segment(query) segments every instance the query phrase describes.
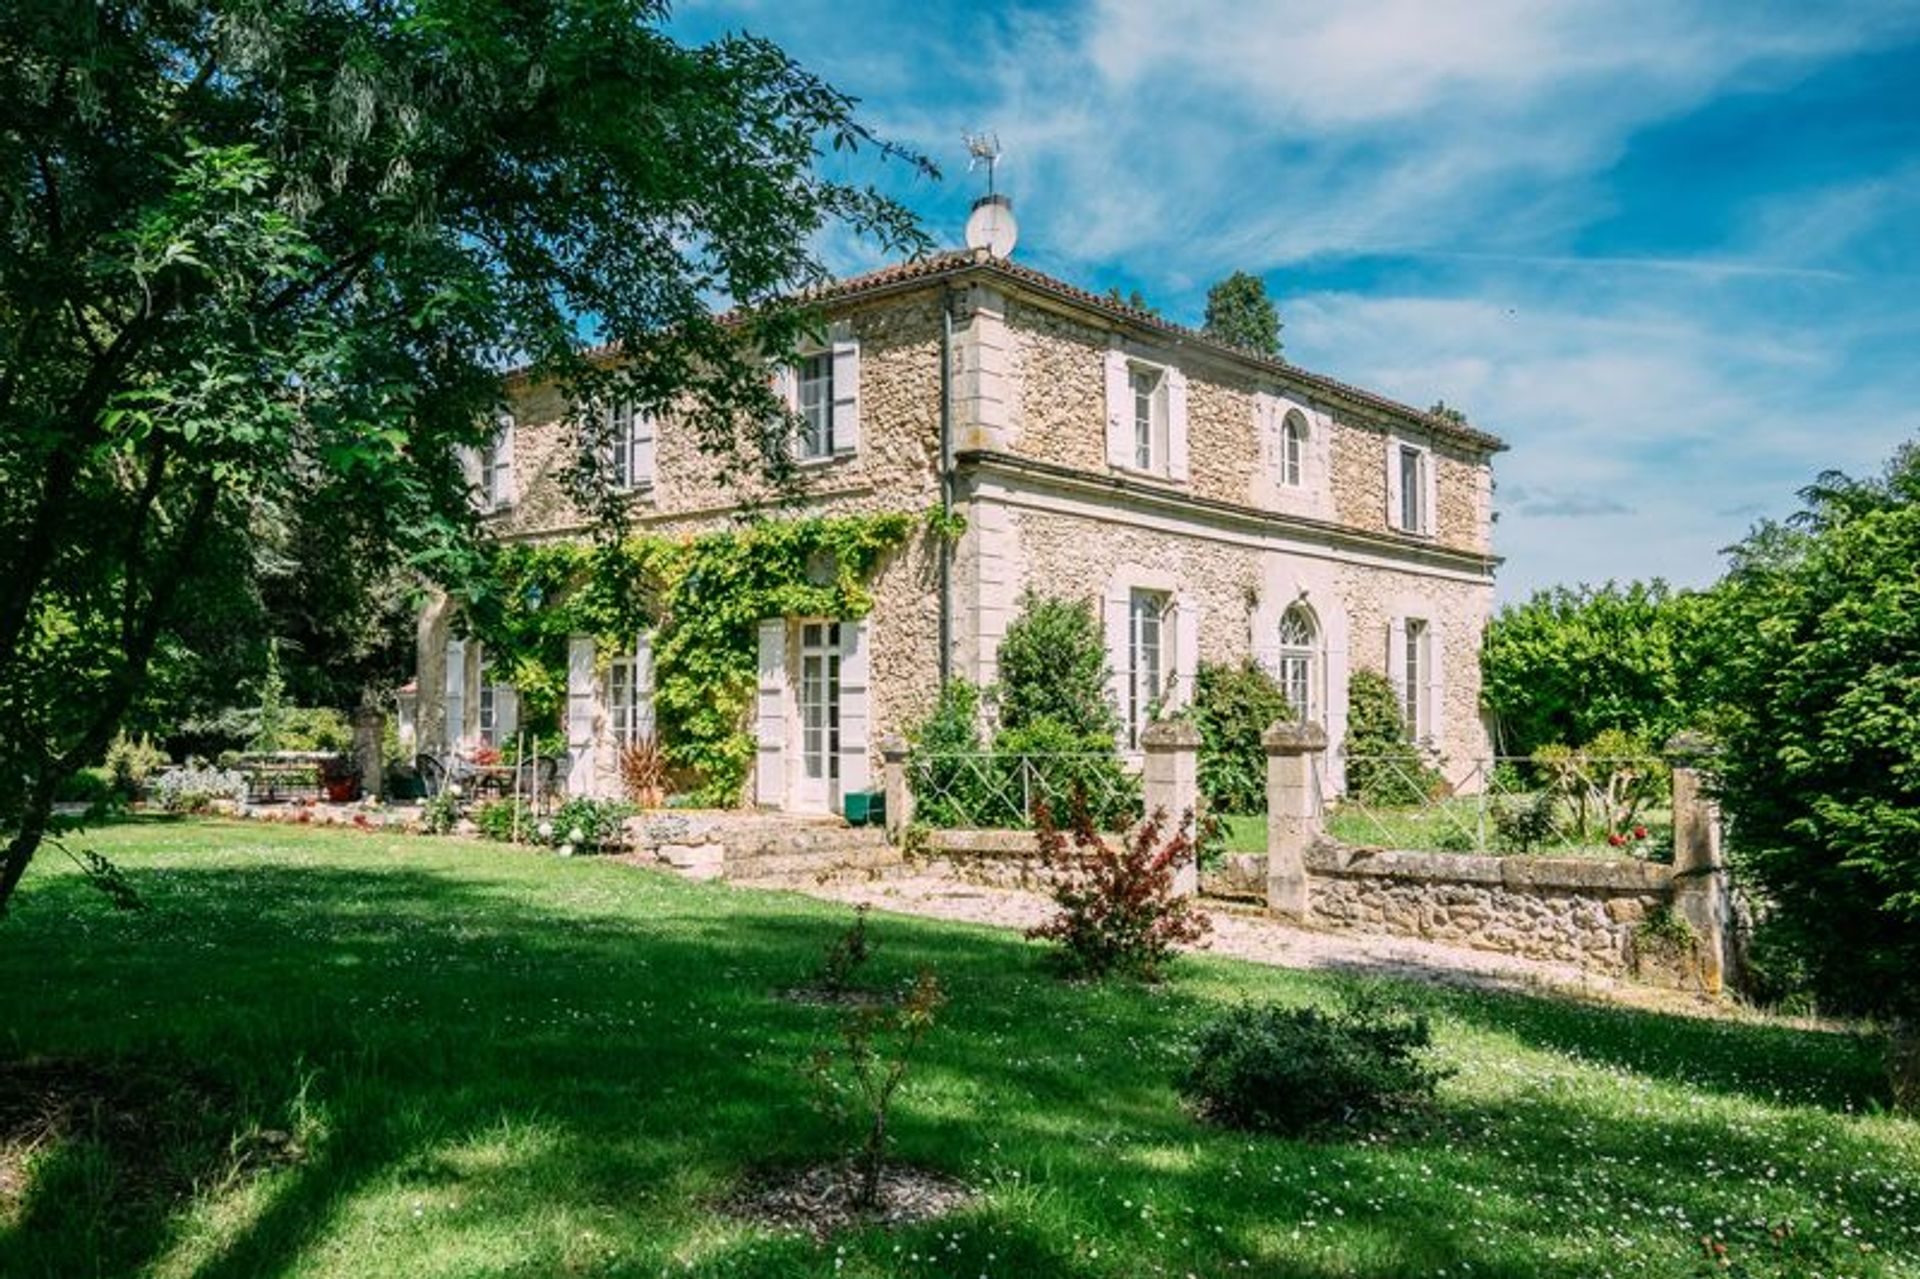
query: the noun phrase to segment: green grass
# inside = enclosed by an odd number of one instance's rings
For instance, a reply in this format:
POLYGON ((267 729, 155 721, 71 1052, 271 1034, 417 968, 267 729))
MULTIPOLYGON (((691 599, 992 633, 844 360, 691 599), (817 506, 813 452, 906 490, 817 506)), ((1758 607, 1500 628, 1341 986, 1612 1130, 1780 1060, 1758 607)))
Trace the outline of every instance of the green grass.
POLYGON ((837 1135, 811 1108, 801 1066, 831 1031, 833 1013, 773 997, 807 976, 851 912, 794 896, 726 890, 619 865, 457 842, 261 825, 140 821, 93 836, 151 905, 144 914, 117 914, 59 857, 43 855, 0 931, 0 1057, 130 1062, 140 1078, 195 1081, 175 1097, 167 1130, 132 1143, 171 1174, 168 1196, 113 1143, 43 1146, 0 1202, 0 1275, 245 1276, 846 1275, 861 1276, 1431 1276, 1920 1275, 1920 1125, 1870 1112, 1881 1083, 1871 1042, 1768 1024, 1682 1018, 1518 996, 1400 987, 1432 1014, 1450 1078, 1429 1127, 1370 1142, 1310 1144, 1210 1130, 1184 1114, 1172 1084, 1194 1027, 1215 1008, 1248 998, 1325 1002, 1356 977, 1289 972, 1202 958, 1182 962, 1163 988, 1069 986, 1050 976, 1039 949, 1008 933, 879 917, 878 979, 937 968, 952 998, 895 1119, 901 1156, 964 1178, 984 1193, 963 1215, 914 1229, 853 1231, 822 1245, 727 1220, 712 1207, 748 1169, 832 1153, 837 1135), (1709 1262, 1701 1240, 1727 1244, 1732 1267, 1709 1262))

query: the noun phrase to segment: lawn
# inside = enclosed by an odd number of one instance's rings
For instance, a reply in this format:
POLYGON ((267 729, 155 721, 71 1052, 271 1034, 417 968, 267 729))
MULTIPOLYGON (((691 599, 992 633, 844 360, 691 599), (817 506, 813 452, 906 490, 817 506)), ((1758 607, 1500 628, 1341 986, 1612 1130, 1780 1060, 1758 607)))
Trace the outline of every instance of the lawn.
POLYGON ((35 1057, 112 1078, 123 1109, 165 1122, 37 1148, 0 1177, 0 1275, 246 1276, 844 1275, 853 1276, 1433 1276, 1920 1275, 1920 1124, 1873 1113, 1879 1061, 1866 1040, 1757 1022, 1680 1018, 1530 997, 1397 987, 1432 1013, 1449 1078, 1430 1122, 1377 1141, 1312 1144, 1208 1130, 1185 1114, 1173 1086, 1190 1030, 1213 1009, 1249 998, 1326 1002, 1355 977, 1288 972, 1205 958, 1184 961, 1163 988, 1068 986, 1048 974, 1040 949, 1008 933, 880 917, 879 980, 936 968, 952 997, 895 1121, 901 1156, 966 1179, 983 1193, 962 1215, 894 1233, 862 1229, 820 1244, 735 1222, 714 1209, 746 1171, 832 1152, 835 1130, 810 1107, 801 1064, 829 1036, 834 1013, 775 997, 808 976, 848 912, 796 896, 731 890, 590 859, 567 860, 457 841, 278 826, 150 821, 107 828, 93 837, 150 905, 143 914, 117 914, 61 857, 43 854, 0 932, 0 1057, 18 1080, 35 1057))
MULTIPOLYGON (((1484 801, 1478 795, 1446 798, 1423 805, 1367 807, 1356 803, 1334 807, 1326 816, 1326 833, 1333 839, 1353 847, 1381 847, 1398 850, 1501 854, 1496 826, 1484 801)), ((1605 830, 1592 830, 1582 839, 1565 826, 1532 850, 1535 856, 1613 858, 1637 856, 1650 860, 1671 862, 1671 810, 1653 807, 1643 817, 1649 841, 1629 850, 1609 845, 1605 830)), ((1225 852, 1266 853, 1266 814, 1235 814, 1220 817, 1225 835, 1225 852)))

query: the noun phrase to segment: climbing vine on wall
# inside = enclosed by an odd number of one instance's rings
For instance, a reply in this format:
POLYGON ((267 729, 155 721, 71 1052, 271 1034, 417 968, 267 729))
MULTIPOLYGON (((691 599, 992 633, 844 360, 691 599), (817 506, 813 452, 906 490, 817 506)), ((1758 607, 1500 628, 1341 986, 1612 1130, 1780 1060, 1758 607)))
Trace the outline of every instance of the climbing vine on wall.
POLYGON ((466 628, 484 644, 489 678, 514 685, 527 723, 556 723, 566 700, 568 638, 590 634, 602 665, 630 647, 641 630, 653 629, 654 713, 670 761, 699 778, 698 802, 728 805, 738 800, 755 753, 748 717, 756 685, 758 622, 765 618, 799 616, 858 620, 873 608, 868 583, 884 555, 907 542, 918 522, 910 514, 884 514, 759 521, 734 530, 681 537, 639 534, 617 542, 509 544, 494 548, 493 588, 466 603, 466 628))

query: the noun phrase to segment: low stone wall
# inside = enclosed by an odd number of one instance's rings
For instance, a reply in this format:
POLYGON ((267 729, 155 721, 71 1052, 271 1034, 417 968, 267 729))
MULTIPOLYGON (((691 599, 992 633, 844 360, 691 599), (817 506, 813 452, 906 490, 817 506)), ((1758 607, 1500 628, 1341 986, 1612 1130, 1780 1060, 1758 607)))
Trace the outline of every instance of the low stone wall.
POLYGON ((923 842, 910 850, 913 856, 927 860, 927 870, 969 883, 1000 888, 1044 889, 1051 881, 1049 871, 1039 856, 1036 833, 1022 830, 929 830, 923 842))
POLYGON ((1410 936, 1580 966, 1598 972, 1680 981, 1683 974, 1662 971, 1685 963, 1670 945, 1644 943, 1639 925, 1657 908, 1671 905, 1673 868, 1640 861, 1569 858, 1504 857, 1359 849, 1322 842, 1307 851, 1308 923, 1319 927, 1410 936))

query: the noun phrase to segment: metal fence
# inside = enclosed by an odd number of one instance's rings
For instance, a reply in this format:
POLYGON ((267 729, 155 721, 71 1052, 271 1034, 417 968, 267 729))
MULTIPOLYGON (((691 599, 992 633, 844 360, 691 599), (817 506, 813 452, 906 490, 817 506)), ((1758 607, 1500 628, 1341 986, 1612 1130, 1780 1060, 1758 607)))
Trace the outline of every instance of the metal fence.
POLYGON ((1075 803, 1084 803, 1090 816, 1102 829, 1115 829, 1140 818, 1142 803, 1141 781, 1113 752, 1051 753, 979 752, 915 752, 907 760, 907 781, 914 795, 914 820, 941 829, 1024 829, 1033 827, 1036 812, 1044 807, 1064 826, 1075 803))
POLYGON ((1671 772, 1665 761, 1649 756, 1494 757, 1441 767, 1411 753, 1400 756, 1342 756, 1341 786, 1331 786, 1321 763, 1319 794, 1337 796, 1325 803, 1326 834, 1344 844, 1414 850, 1520 855, 1630 857, 1666 862, 1672 855, 1671 772))

